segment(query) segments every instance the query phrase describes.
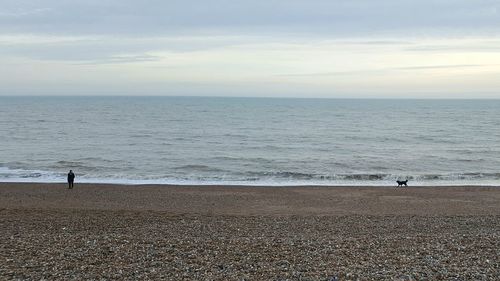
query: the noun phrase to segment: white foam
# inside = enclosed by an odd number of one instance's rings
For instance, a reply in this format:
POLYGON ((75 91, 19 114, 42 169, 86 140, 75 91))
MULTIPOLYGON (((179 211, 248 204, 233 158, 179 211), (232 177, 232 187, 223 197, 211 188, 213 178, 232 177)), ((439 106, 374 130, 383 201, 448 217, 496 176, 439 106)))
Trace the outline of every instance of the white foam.
MULTIPOLYGON (((76 183, 112 184, 131 185, 205 185, 248 186, 329 186, 396 186, 395 181, 391 179, 377 180, 285 180, 268 178, 266 179, 247 181, 243 180, 198 180, 167 178, 146 179, 118 177, 106 177, 106 178, 87 176, 77 176, 76 183)), ((16 182, 27 183, 62 183, 66 182, 66 174, 48 171, 38 170, 13 169, 6 167, 0 167, 0 182, 8 182, 12 183, 16 182)), ((418 178, 408 182, 409 186, 500 186, 500 180, 483 179, 437 180, 420 180, 418 178)))

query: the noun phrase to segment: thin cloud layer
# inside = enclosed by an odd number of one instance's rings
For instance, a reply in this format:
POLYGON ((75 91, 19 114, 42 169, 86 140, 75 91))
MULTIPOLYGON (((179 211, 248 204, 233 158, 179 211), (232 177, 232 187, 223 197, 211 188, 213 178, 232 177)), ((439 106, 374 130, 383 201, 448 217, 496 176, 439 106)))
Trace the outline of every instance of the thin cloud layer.
POLYGON ((356 36, 376 34, 428 34, 444 32, 451 32, 455 34, 496 33, 500 30, 499 2, 488 0, 452 0, 430 1, 394 0, 371 1, 317 0, 312 1, 296 0, 271 0, 243 1, 221 0, 206 1, 200 0, 165 1, 161 0, 138 1, 132 0, 109 0, 61 1, 57 0, 33 1, 8 0, 3 2, 0 11, 0 32, 31 33, 47 33, 64 35, 87 34, 155 36, 216 33, 271 34, 294 34, 301 33, 320 36, 356 36))

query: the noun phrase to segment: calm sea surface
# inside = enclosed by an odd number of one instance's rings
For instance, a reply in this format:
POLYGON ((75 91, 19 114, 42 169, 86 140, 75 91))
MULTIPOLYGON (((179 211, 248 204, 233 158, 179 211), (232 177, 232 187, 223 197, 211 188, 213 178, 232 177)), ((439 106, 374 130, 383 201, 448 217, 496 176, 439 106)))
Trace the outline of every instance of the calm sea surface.
POLYGON ((396 179, 410 179, 410 185, 483 184, 500 186, 500 100, 373 100, 295 99, 140 97, 0 97, 0 181, 56 182, 63 181, 68 170, 73 168, 79 182, 209 184, 290 185, 347 185, 351 184, 392 185, 396 179))

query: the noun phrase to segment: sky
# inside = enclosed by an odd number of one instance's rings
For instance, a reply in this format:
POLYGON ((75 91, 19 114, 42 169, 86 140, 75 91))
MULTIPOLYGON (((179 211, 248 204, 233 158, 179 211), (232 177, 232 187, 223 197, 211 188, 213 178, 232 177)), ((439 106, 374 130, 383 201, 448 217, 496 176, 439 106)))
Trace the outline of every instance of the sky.
POLYGON ((316 97, 349 98, 500 98, 500 1, 496 0, 212 0, 141 0, 0 0, 0 95, 148 95, 201 96, 316 97))

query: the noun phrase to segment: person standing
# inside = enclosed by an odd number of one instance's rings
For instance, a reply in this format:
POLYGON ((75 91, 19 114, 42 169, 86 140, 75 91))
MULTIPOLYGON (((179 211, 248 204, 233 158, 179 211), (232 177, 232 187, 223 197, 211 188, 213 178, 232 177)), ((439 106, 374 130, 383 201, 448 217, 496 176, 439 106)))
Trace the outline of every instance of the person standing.
POLYGON ((72 170, 70 170, 67 176, 68 186, 69 189, 72 189, 73 187, 75 175, 72 170))

